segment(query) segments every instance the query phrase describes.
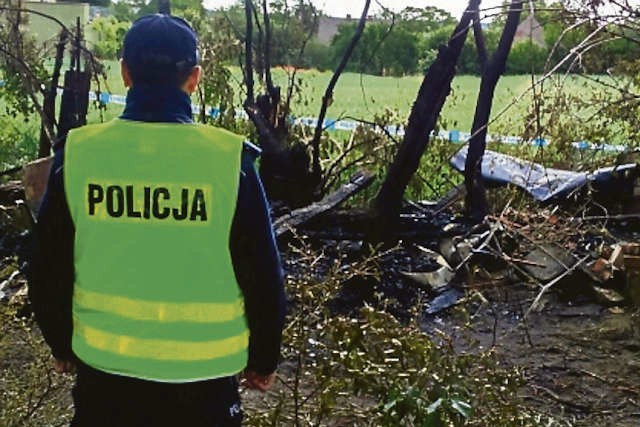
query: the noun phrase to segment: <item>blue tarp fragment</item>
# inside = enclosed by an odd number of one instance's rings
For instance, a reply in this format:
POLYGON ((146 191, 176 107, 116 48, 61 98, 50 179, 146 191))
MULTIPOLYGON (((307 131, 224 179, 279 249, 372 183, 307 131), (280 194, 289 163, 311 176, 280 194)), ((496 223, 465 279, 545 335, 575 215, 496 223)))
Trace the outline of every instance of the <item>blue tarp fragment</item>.
MULTIPOLYGON (((572 191, 590 182, 595 191, 612 191, 620 193, 633 191, 633 181, 637 175, 636 164, 627 164, 602 168, 589 172, 577 172, 551 168, 547 168, 539 164, 524 160, 511 156, 487 150, 484 155, 482 163, 482 176, 486 182, 497 184, 512 184, 518 186, 532 195, 535 200, 545 202, 566 196, 572 191)), ((451 166, 463 173, 467 154, 467 145, 454 155, 450 161, 451 166)))

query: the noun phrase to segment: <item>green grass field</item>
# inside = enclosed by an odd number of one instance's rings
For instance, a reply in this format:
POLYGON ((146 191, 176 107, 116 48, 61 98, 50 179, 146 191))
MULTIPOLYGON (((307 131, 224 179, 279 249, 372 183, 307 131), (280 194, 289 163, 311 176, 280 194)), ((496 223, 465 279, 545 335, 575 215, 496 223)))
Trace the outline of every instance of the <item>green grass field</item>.
MULTIPOLYGON (((396 113, 399 121, 406 121, 422 80, 422 76, 392 77, 382 77, 352 73, 344 73, 337 84, 334 95, 334 101, 327 114, 328 118, 352 117, 368 120, 388 109, 396 113)), ((526 94, 523 98, 498 120, 491 130, 502 133, 517 135, 522 132, 522 117, 527 111, 532 98, 528 89, 531 85, 531 76, 505 76, 500 81, 494 98, 493 113, 495 115, 512 102, 515 97, 526 94)), ((443 124, 446 129, 456 129, 467 132, 471 129, 480 81, 477 76, 457 76, 454 80, 452 90, 443 111, 443 124)), ((305 116, 314 117, 318 115, 321 100, 332 73, 313 70, 306 70, 298 72, 298 77, 301 81, 301 95, 297 97, 293 107, 293 113, 297 116, 305 116)), ((119 64, 114 61, 106 62, 108 73, 108 88, 113 93, 125 95, 126 91, 119 75, 119 64)), ((242 77, 239 69, 234 68, 233 76, 236 93, 236 104, 240 108, 243 94, 241 92, 242 77)), ((275 70, 274 80, 283 88, 287 86, 287 76, 284 70, 275 70)), ((586 90, 576 78, 566 80, 565 87, 583 91, 586 90)), ((109 118, 117 115, 122 110, 121 106, 109 105, 105 117, 109 118)), ((98 115, 92 115, 91 120, 97 119, 98 115)))

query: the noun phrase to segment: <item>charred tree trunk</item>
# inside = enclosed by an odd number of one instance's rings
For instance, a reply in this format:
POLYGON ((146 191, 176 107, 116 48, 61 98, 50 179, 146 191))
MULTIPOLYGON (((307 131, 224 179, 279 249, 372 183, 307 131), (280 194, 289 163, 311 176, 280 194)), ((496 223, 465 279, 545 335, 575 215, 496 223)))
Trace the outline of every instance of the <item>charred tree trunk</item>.
POLYGON ((253 18, 259 18, 252 0, 245 0, 246 35, 245 44, 245 80, 247 95, 244 105, 245 110, 255 126, 258 133, 258 142, 262 149, 262 156, 260 164, 260 174, 268 196, 272 200, 279 200, 294 208, 308 204, 312 201, 316 184, 310 172, 310 158, 304 145, 300 143, 289 143, 288 136, 289 131, 286 114, 281 107, 281 92, 279 87, 274 84, 271 73, 271 24, 266 0, 262 0, 263 25, 260 29, 261 37, 260 49, 257 53, 260 64, 264 64, 262 72, 267 93, 256 96, 254 77, 253 18))
POLYGON ((74 38, 70 69, 65 72, 64 81, 64 89, 61 99, 59 120, 58 121, 58 137, 63 138, 71 129, 86 125, 86 120, 89 102, 89 95, 91 80, 91 74, 85 70, 83 71, 81 66, 82 34, 79 18, 76 23, 76 34, 74 38))
POLYGON ((60 76, 61 69, 63 64, 64 52, 67 40, 67 31, 62 29, 56 49, 56 56, 50 84, 44 96, 43 105, 43 110, 44 116, 42 120, 39 142, 39 147, 38 158, 48 157, 51 153, 51 150, 53 142, 49 136, 54 134, 53 129, 55 122, 55 103, 60 76))
POLYGON ((482 72, 479 94, 471 132, 472 136, 469 144, 465 167, 466 206, 467 214, 476 221, 482 220, 489 212, 489 208, 486 198, 486 193, 482 179, 481 172, 482 158, 486 148, 487 127, 491 111, 492 103, 496 87, 500 77, 504 73, 507 60, 519 22, 522 9, 522 0, 512 0, 506 23, 497 48, 491 59, 487 59, 482 32, 477 14, 475 18, 476 23, 474 30, 482 72))
POLYGON ((257 129, 260 145, 267 156, 271 153, 279 153, 282 149, 280 141, 276 138, 273 125, 269 120, 269 114, 264 115, 264 110, 260 108, 256 102, 253 59, 253 13, 254 7, 251 0, 245 0, 246 35, 245 36, 245 74, 244 78, 247 94, 244 104, 245 110, 257 129))
POLYGON ((435 128, 436 122, 445 101, 451 90, 451 83, 455 75, 457 61, 463 48, 472 19, 480 4, 480 0, 471 0, 446 46, 442 46, 434 63, 428 68, 411 111, 408 123, 402 143, 374 202, 374 206, 378 222, 376 229, 380 234, 390 230, 392 225, 399 215, 405 190, 411 178, 417 170, 419 166, 420 159, 428 144, 431 131, 435 128))

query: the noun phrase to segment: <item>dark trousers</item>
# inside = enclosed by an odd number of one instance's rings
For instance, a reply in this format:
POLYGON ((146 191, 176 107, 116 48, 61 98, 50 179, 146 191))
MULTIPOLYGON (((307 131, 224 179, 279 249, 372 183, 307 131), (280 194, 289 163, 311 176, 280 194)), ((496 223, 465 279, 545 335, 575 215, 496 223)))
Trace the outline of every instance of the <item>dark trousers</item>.
POLYGON ((80 363, 78 367, 76 383, 72 392, 75 408, 75 414, 70 427, 153 427, 160 426, 193 427, 222 427, 241 426, 242 416, 237 380, 234 376, 197 382, 176 384, 147 381, 105 373, 80 363))

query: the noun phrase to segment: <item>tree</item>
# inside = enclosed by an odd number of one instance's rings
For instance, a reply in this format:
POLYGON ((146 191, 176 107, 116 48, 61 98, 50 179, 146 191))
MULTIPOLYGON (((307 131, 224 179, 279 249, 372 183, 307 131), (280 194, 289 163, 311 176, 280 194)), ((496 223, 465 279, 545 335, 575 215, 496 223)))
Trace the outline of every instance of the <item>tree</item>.
MULTIPOLYGON (((41 121, 41 133, 38 153, 42 156, 48 155, 55 138, 55 96, 61 63, 61 57, 55 63, 52 84, 46 87, 44 83, 50 81, 50 76, 45 66, 43 56, 39 51, 34 40, 24 33, 23 25, 28 19, 27 11, 15 6, 11 2, 7 1, 0 3, 0 21, 7 23, 0 26, 0 71, 2 72, 3 86, 0 92, 0 100, 4 101, 6 114, 13 117, 22 116, 25 121, 30 120, 34 114, 38 115, 41 121)), ((61 26, 61 42, 63 50, 66 40, 65 27, 61 26)))
MULTIPOLYGON (((205 14, 205 9, 201 0, 170 0, 171 14, 182 17, 185 16, 186 11, 190 10, 194 11, 198 14, 204 16, 205 14)), ((134 9, 137 9, 136 18, 150 14, 157 13, 159 9, 160 0, 150 0, 148 3, 143 0, 135 0, 131 2, 134 9)))
POLYGON ((122 22, 134 22, 136 14, 134 9, 130 3, 122 0, 112 4, 111 8, 112 6, 113 15, 117 21, 122 22))
MULTIPOLYGON (((394 28, 390 23, 380 22, 371 22, 365 30, 359 43, 353 53, 353 58, 346 71, 359 72, 377 75, 400 75, 412 73, 417 69, 417 37, 406 29, 402 28, 394 28)), ((344 53, 356 30, 355 24, 345 24, 340 27, 338 32, 332 41, 331 45, 333 52, 332 62, 336 65, 344 53)))
POLYGON ((404 193, 411 178, 418 169, 421 157, 427 147, 431 131, 435 128, 436 122, 446 99, 451 90, 451 84, 456 72, 456 64, 464 45, 471 21, 480 4, 480 0, 471 0, 457 26, 453 31, 448 42, 440 51, 436 59, 426 72, 410 114, 408 123, 403 140, 374 201, 374 208, 377 219, 376 233, 381 237, 390 232, 400 213, 404 193))
POLYGON ((455 26, 457 23, 454 17, 448 11, 432 6, 427 6, 423 8, 407 7, 399 13, 398 20, 398 26, 403 28, 415 34, 428 34, 444 26, 455 26))
POLYGON ((109 59, 114 60, 119 58, 119 54, 123 43, 124 37, 129 28, 131 23, 127 21, 120 21, 113 17, 99 17, 94 19, 91 23, 91 27, 94 31, 97 39, 93 45, 94 54, 101 59, 109 59))
POLYGON ((472 136, 469 143, 465 167, 466 207, 467 214, 476 220, 482 220, 489 210, 481 173, 482 160, 486 146, 487 129, 495 90, 500 77, 504 73, 507 60, 520 19, 520 15, 522 8, 522 0, 512 0, 502 34, 497 48, 493 55, 489 56, 484 40, 482 30, 477 11, 474 20, 474 32, 480 65, 482 70, 480 88, 471 132, 472 136))
POLYGON ((5 81, 0 96, 5 102, 6 111, 12 116, 22 115, 27 122, 35 112, 40 119, 40 137, 38 155, 43 158, 49 156, 52 146, 72 128, 85 124, 91 80, 94 77, 99 89, 100 77, 104 74, 101 66, 84 46, 81 27, 71 31, 56 17, 40 12, 15 6, 8 0, 0 4, 0 21, 8 23, 0 27, 0 70, 5 81), (36 14, 50 20, 60 27, 60 31, 52 68, 48 70, 44 63, 44 55, 35 46, 35 42, 22 30, 30 14, 36 14), (56 98, 67 44, 70 44, 70 55, 69 68, 64 74, 63 94, 61 98, 59 119, 55 119, 56 98))
POLYGON ((505 73, 508 74, 526 74, 530 73, 539 74, 543 72, 548 54, 548 50, 528 40, 525 40, 514 44, 507 61, 505 73))
MULTIPOLYGON (((395 15, 386 12, 369 22, 360 42, 353 53, 353 58, 347 69, 349 71, 380 75, 399 75, 413 74, 418 70, 419 64, 425 64, 424 57, 429 57, 429 61, 434 59, 440 45, 448 40, 448 35, 455 26, 455 22, 449 13, 436 7, 414 8, 410 7, 395 15), (425 42, 432 32, 439 32, 444 26, 448 29, 440 34, 444 36, 438 40, 442 42, 433 48, 432 52, 425 42)), ((334 65, 338 60, 355 32, 355 24, 348 23, 341 26, 331 43, 334 65)))

